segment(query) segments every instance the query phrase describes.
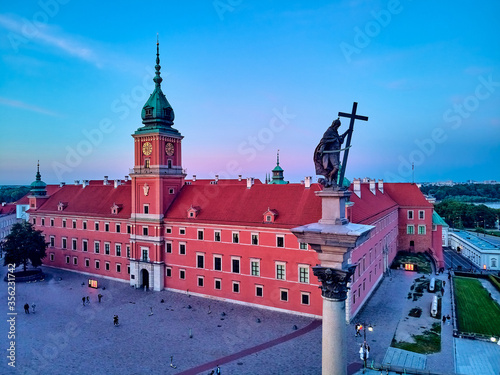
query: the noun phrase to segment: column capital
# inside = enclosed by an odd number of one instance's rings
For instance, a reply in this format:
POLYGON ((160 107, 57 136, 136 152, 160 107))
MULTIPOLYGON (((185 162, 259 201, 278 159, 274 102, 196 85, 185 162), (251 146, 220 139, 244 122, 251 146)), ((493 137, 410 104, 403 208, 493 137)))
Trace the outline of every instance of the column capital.
POLYGON ((313 271, 314 275, 318 277, 318 278, 321 283, 322 297, 338 301, 343 301, 347 299, 347 292, 348 290, 347 285, 353 274, 356 266, 348 266, 347 270, 343 270, 319 266, 314 266, 313 271))

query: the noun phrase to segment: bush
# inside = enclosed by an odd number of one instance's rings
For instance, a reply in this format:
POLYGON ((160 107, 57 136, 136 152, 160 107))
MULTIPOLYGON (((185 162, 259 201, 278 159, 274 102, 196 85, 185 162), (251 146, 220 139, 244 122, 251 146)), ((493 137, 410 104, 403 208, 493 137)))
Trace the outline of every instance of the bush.
POLYGON ((500 292, 500 278, 497 277, 493 275, 489 275, 488 278, 495 288, 500 292))

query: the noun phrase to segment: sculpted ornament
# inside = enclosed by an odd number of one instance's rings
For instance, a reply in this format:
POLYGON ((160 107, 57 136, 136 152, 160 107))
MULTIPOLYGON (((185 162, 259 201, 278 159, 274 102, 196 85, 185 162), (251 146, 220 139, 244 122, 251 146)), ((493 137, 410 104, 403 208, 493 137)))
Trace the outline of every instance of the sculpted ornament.
POLYGON ((341 270, 318 266, 314 266, 313 271, 314 275, 317 276, 322 285, 320 287, 322 291, 322 296, 326 298, 341 301, 345 300, 347 297, 347 292, 349 288, 347 286, 354 272, 356 266, 349 266, 347 270, 341 270))
POLYGON ((144 195, 147 196, 148 196, 150 187, 149 186, 146 182, 143 187, 144 195))

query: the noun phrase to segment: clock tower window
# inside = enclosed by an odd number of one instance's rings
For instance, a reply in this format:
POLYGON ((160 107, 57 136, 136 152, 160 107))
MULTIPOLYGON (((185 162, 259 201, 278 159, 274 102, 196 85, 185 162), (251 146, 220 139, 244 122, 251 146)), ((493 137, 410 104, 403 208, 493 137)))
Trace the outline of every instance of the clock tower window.
POLYGON ((144 204, 143 209, 144 214, 149 214, 149 204, 144 204))
POLYGON ((168 168, 172 168, 172 160, 169 159, 167 162, 167 166, 168 168))
POLYGON ((145 159, 144 162, 144 167, 146 168, 150 168, 150 159, 148 158, 149 159, 145 159))

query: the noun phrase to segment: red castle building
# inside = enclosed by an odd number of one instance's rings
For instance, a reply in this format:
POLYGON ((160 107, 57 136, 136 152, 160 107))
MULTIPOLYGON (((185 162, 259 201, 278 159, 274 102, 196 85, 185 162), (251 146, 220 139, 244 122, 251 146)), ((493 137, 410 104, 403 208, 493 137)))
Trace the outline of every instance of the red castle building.
MULTIPOLYGON (((321 316, 322 296, 311 268, 318 263, 317 253, 304 243, 300 243, 289 229, 317 221, 321 218, 321 199, 314 194, 323 187, 311 181, 311 177, 306 177, 304 183, 283 183, 283 168, 273 170, 273 183, 264 183, 254 178, 222 180, 217 177, 209 180, 187 179, 182 167, 182 135, 173 126, 175 113, 161 89, 159 55, 157 51, 155 89, 141 111, 142 125, 134 134, 134 166, 126 180, 77 181, 73 184, 44 185, 39 172, 28 197, 30 221, 43 232, 49 245, 46 265, 99 277, 124 281, 137 288, 164 289, 228 301, 312 316, 321 316)), ((366 179, 353 181, 349 188, 352 192, 347 214, 351 222, 375 226, 368 240, 351 252, 350 264, 357 264, 347 302, 347 320, 355 316, 382 278, 398 251, 402 249, 430 253, 440 265, 442 261, 441 234, 432 224, 433 207, 424 197, 416 185, 405 183, 388 183, 366 179)))

